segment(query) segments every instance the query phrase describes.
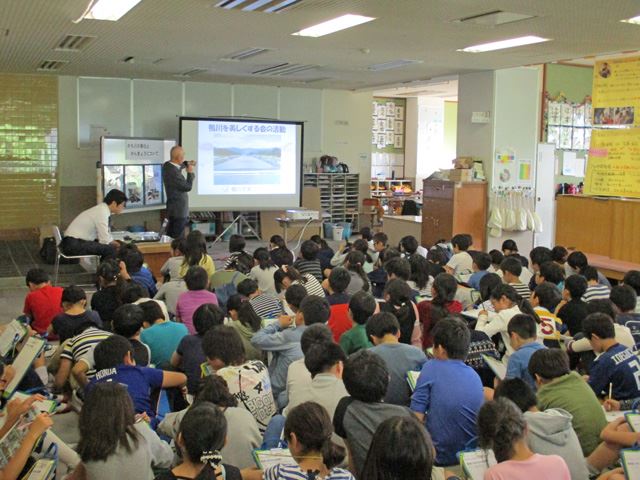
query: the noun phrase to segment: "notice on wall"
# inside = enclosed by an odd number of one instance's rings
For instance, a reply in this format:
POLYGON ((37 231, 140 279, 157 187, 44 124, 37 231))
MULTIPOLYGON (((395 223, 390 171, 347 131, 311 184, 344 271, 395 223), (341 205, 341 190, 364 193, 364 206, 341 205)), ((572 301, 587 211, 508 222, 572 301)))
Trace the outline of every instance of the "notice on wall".
POLYGON ((593 115, 593 126, 612 126, 617 125, 640 126, 640 57, 629 58, 615 59, 596 62, 593 75, 593 91, 592 95, 593 115))
POLYGON ((502 153, 497 153, 495 159, 493 171, 493 181, 492 185, 495 187, 510 187, 514 186, 518 183, 519 173, 519 167, 514 154, 504 152, 502 153))
POLYGON ((640 129, 620 129, 593 130, 585 180, 585 193, 590 195, 613 196, 640 198, 640 129))

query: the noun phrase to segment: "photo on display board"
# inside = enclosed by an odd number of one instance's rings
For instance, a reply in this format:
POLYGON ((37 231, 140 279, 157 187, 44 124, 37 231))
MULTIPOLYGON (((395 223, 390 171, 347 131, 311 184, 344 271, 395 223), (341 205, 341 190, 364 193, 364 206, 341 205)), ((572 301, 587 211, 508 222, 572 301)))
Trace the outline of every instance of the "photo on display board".
POLYGON ((162 204, 162 182, 161 165, 144 165, 145 205, 155 205, 162 204))
POLYGON ((399 149, 403 148, 404 146, 403 135, 395 135, 394 138, 394 148, 399 149))
POLYGON ((584 136, 584 130, 586 129, 580 128, 573 128, 572 145, 572 150, 581 150, 585 149, 584 136))
POLYGON ((386 135, 386 144, 389 145, 393 145, 394 143, 394 133, 392 132, 387 132, 386 135))
POLYGON ((386 124, 387 126, 386 119, 382 118, 378 120, 378 131, 380 132, 384 132, 386 129, 386 124))
POLYGON ((386 123, 386 130, 389 131, 393 132, 394 130, 394 119, 392 118, 387 118, 386 123))
POLYGON ((630 106, 626 106, 624 107, 617 107, 595 108, 594 111, 594 125, 634 125, 634 107, 630 106))
POLYGON ((548 102, 548 125, 560 125, 561 109, 561 103, 557 102, 548 102))
POLYGON ((125 193, 128 198, 127 205, 129 207, 134 207, 143 206, 144 195, 143 188, 143 166, 137 165, 127 165, 125 168, 125 193))
POLYGON ((560 135, 559 148, 564 149, 571 149, 572 135, 572 127, 560 127, 560 135))
POLYGON ((108 194, 111 190, 116 189, 124 192, 123 184, 124 180, 123 171, 123 166, 117 165, 107 165, 103 167, 104 183, 104 195, 108 194))
POLYGON ((556 126, 548 126, 547 141, 549 143, 553 144, 558 148, 559 148, 560 142, 560 127, 556 126))
POLYGON ((404 128, 403 127, 403 122, 401 121, 397 121, 397 119, 394 123, 394 129, 396 134, 400 134, 403 133, 404 128))
POLYGON ((574 107, 573 114, 573 125, 576 126, 584 126, 585 120, 584 116, 585 112, 585 106, 583 105, 578 105, 574 107))
POLYGON ((397 120, 403 120, 404 118, 404 107, 400 106, 396 106, 395 109, 395 116, 397 120))
POLYGON ((377 147, 378 149, 382 149, 385 148, 386 144, 386 134, 382 133, 379 133, 377 137, 377 147))

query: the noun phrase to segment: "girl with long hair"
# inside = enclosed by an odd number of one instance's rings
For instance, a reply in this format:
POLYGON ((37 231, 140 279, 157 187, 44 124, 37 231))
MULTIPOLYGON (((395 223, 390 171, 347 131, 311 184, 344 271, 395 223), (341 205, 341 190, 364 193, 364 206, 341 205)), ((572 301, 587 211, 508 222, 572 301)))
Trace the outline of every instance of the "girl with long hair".
POLYGON ((385 286, 383 294, 385 302, 380 303, 380 311, 389 312, 395 315, 400 325, 400 342, 422 348, 422 337, 421 328, 418 319, 419 318, 417 308, 414 302, 412 301, 413 293, 411 289, 405 281, 396 278, 389 281, 385 286))
POLYGON ((351 277, 350 283, 347 287, 346 292, 349 295, 353 295, 359 291, 369 292, 371 289, 369 279, 363 267, 365 260, 365 256, 360 250, 351 250, 348 254, 345 260, 344 265, 351 277))
POLYGON ((163 468, 169 467, 173 459, 173 452, 170 446, 159 438, 141 416, 136 419, 132 401, 125 386, 116 383, 107 382, 96 384, 87 395, 79 417, 80 440, 77 447, 82 463, 78 465, 71 478, 75 480, 87 479, 94 480, 111 480, 118 478, 153 479, 152 467, 163 468))
POLYGON ((273 262, 268 250, 262 247, 255 250, 253 256, 254 264, 249 273, 249 277, 253 279, 258 283, 258 288, 263 292, 275 296, 276 294, 275 285, 273 275, 278 268, 273 262))
POLYGON ((484 475, 485 480, 494 480, 506 478, 513 480, 527 480, 533 478, 543 478, 547 480, 570 480, 571 476, 568 467, 563 458, 557 455, 542 455, 533 453, 527 443, 527 424, 521 411, 512 401, 505 398, 488 402, 483 405, 478 414, 478 443, 481 448, 493 450, 498 464, 488 468, 484 475))
POLYGON ((190 266, 202 266, 207 272, 209 278, 215 273, 215 266, 213 260, 207 253, 206 242, 203 233, 197 230, 192 230, 187 236, 184 242, 183 261, 180 270, 180 277, 183 278, 190 266))
POLYGON ((425 349, 433 346, 433 338, 431 333, 438 321, 452 313, 459 313, 463 310, 461 303, 454 299, 457 289, 457 282, 452 275, 445 273, 440 273, 434 280, 431 290, 432 299, 421 302, 418 305, 419 318, 422 328, 422 347, 425 349))
POLYGON ((242 480, 240 470, 236 467, 223 463, 221 451, 225 445, 227 432, 227 421, 221 410, 214 403, 202 402, 188 409, 181 421, 176 443, 183 461, 171 470, 154 478, 158 480, 214 480, 218 479, 231 480, 242 480))

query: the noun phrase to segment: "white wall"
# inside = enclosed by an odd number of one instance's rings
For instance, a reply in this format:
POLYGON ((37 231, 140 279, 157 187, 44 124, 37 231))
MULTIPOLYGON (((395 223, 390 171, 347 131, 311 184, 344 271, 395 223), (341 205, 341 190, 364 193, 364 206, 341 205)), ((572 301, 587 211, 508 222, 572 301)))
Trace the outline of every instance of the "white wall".
MULTIPOLYGON (((210 83, 95 78, 63 76, 59 78, 59 152, 63 226, 79 212, 95 202, 96 164, 99 160, 98 147, 86 147, 91 125, 105 126, 111 135, 178 138, 178 115, 200 116, 248 116, 305 121, 303 162, 308 166, 323 153, 334 155, 349 166, 351 172, 361 174, 362 191, 368 191, 371 162, 370 149, 372 94, 345 91, 210 83)), ((117 219, 116 225, 157 221, 158 211, 146 213, 128 213, 117 219)))
MULTIPOLYGON (((457 156, 470 156, 483 161, 485 174, 489 183, 490 191, 494 153, 507 148, 512 149, 517 157, 530 159, 535 163, 537 145, 539 136, 540 94, 541 87, 539 69, 535 67, 520 67, 508 69, 459 75, 458 112, 457 156), (489 111, 491 116, 490 124, 471 124, 471 114, 476 111, 489 111)), ((500 248, 504 239, 511 238, 517 242, 521 252, 526 255, 533 246, 533 232, 504 232, 502 237, 488 237, 488 249, 500 248)))

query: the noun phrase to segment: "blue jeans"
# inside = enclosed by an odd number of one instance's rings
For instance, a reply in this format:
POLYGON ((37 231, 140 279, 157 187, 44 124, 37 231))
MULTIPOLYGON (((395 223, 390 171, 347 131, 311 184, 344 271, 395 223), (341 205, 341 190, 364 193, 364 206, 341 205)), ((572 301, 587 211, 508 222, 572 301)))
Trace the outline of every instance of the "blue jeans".
POLYGON ((281 440, 282 434, 284 427, 285 421, 285 417, 280 414, 275 414, 271 419, 268 425, 264 434, 263 440, 262 449, 268 449, 277 448, 281 446, 281 440))

